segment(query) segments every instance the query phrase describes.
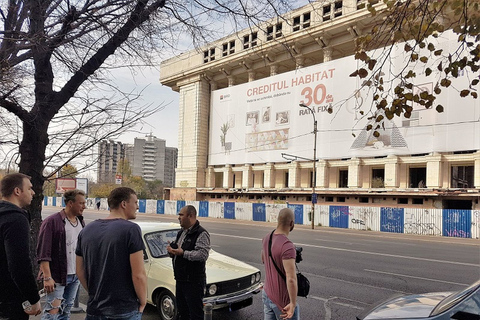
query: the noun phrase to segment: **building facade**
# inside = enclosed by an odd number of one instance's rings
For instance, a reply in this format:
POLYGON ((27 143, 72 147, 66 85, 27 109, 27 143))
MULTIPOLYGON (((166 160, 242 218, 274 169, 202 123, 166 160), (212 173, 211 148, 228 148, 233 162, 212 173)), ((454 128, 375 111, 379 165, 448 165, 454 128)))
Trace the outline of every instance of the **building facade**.
MULTIPOLYGON (((447 120, 431 113, 413 112, 411 118, 391 123, 380 138, 373 137, 364 128, 369 124, 357 112, 357 105, 372 103, 348 77, 355 67, 350 65, 357 37, 372 27, 375 21, 366 8, 364 0, 318 1, 257 27, 244 30, 210 44, 201 53, 195 49, 161 63, 161 83, 179 92, 179 145, 175 187, 170 194, 171 199, 310 203, 314 186, 320 203, 379 206, 402 206, 426 208, 479 209, 480 185, 480 150, 478 139, 479 125, 478 102, 458 102, 468 104, 467 121, 455 119, 451 114, 447 120), (335 100, 343 91, 352 91, 351 100, 345 99, 344 109, 336 108, 335 100), (349 111, 351 118, 341 128, 342 112, 349 111), (312 148, 313 132, 319 133, 319 142, 312 148), (299 107, 300 103, 308 103, 314 110, 299 107), (358 130, 354 127, 357 120, 365 126, 358 130), (318 120, 318 130, 314 129, 313 120, 318 120), (245 100, 238 99, 243 93, 245 100), (348 101, 354 101, 349 108, 348 101)), ((428 79, 423 79, 425 86, 431 85, 428 79)), ((456 100, 450 100, 451 106, 457 104, 456 100)))
POLYGON ((125 159, 130 163, 133 161, 133 150, 132 145, 127 144, 123 144, 122 142, 110 140, 101 141, 98 145, 98 151, 99 157, 97 169, 97 183, 115 183, 115 177, 118 172, 117 171, 120 162, 125 159))
POLYGON ((161 180, 165 187, 173 187, 175 182, 175 170, 177 163, 177 148, 166 147, 166 141, 162 139, 159 139, 150 134, 144 138, 135 138, 133 148, 133 153, 134 155, 132 167, 132 175, 143 177, 146 181, 161 180))

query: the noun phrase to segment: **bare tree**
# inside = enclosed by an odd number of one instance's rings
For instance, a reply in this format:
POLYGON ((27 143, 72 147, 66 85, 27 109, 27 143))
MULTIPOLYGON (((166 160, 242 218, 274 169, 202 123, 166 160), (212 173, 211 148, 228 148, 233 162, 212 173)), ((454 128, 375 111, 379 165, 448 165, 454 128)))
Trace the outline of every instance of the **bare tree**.
POLYGON ((369 0, 367 6, 372 15, 379 17, 378 22, 371 31, 358 38, 355 58, 366 63, 351 75, 364 79, 363 85, 373 90, 374 102, 371 109, 361 111, 375 120, 376 125, 371 124, 366 128, 374 130, 374 135, 378 137, 385 119, 391 120, 396 116, 404 116, 410 118, 413 103, 429 108, 434 108, 439 112, 443 112, 444 106, 436 103, 436 98, 444 88, 450 87, 454 81, 465 73, 469 76, 469 86, 458 90, 460 96, 478 98, 478 71, 480 67, 480 11, 480 3, 476 0, 443 0, 439 1, 419 0, 407 0, 403 1, 393 0, 369 0), (400 72, 393 72, 389 60, 395 46, 403 45, 403 50, 409 59, 400 66, 400 72), (435 80, 433 93, 414 87, 419 64, 423 73, 435 80), (439 47, 437 39, 448 29, 457 36, 457 47, 446 51, 439 47))

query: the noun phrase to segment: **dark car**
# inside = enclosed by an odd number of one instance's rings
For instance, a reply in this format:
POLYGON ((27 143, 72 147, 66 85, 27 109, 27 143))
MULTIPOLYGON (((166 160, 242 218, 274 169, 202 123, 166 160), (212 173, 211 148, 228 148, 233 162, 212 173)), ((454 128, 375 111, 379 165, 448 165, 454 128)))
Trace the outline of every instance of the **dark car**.
POLYGON ((357 320, 391 320, 395 319, 400 320, 454 320, 480 320, 480 280, 467 288, 456 292, 443 292, 419 294, 395 297, 365 312, 361 315, 357 316, 357 320))

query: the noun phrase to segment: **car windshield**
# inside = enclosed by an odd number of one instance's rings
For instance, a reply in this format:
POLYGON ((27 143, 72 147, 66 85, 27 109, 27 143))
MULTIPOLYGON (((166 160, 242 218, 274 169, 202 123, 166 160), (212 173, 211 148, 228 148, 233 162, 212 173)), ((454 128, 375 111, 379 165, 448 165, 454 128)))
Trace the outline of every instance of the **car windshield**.
POLYGON ((447 297, 438 304, 432 312, 430 316, 433 316, 441 313, 449 309, 463 299, 468 296, 473 292, 477 290, 480 285, 480 280, 465 289, 458 292, 456 292, 447 297))
POLYGON ((174 230, 158 231, 156 232, 145 234, 145 241, 153 258, 157 258, 162 257, 167 255, 166 247, 168 246, 169 242, 173 242, 176 238, 179 229, 174 230))

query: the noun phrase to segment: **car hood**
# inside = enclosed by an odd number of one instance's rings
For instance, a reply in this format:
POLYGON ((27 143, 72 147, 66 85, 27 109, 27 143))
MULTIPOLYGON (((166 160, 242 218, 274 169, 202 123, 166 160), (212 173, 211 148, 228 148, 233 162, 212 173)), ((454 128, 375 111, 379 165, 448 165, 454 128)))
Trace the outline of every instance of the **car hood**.
POLYGON ((206 268, 207 278, 207 282, 210 283, 226 281, 247 276, 255 273, 259 271, 258 269, 245 263, 233 258, 226 256, 215 251, 211 249, 207 263, 206 268))
POLYGON ((367 312, 368 316, 359 318, 365 320, 384 319, 406 319, 425 318, 429 316, 437 304, 453 292, 440 292, 438 293, 431 293, 412 295, 397 297, 390 300, 382 304, 367 312))

